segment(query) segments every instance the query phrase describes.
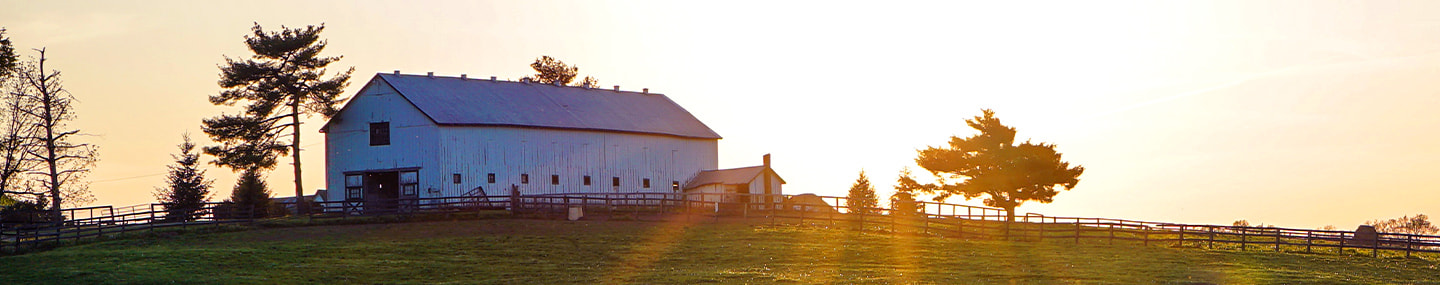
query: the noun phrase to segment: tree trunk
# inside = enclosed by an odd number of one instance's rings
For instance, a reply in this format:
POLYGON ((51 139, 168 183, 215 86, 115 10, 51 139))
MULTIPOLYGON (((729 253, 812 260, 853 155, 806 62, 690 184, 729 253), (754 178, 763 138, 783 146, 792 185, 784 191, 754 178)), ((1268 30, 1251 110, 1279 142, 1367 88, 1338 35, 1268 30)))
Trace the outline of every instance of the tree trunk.
POLYGON ((56 119, 52 111, 55 107, 53 104, 53 94, 51 94, 47 84, 49 78, 45 74, 44 68, 45 60, 45 51, 41 48, 38 69, 39 96, 41 96, 43 117, 40 123, 45 130, 45 145, 47 153, 47 157, 42 158, 47 162, 48 171, 47 175, 50 183, 51 209, 53 219, 59 220, 63 219, 61 211, 61 186, 59 180, 56 153, 55 154, 56 146, 54 130, 56 119))
POLYGON ((1013 224, 1015 216, 1014 213, 1014 206, 1010 207, 1005 207, 1004 209, 1006 212, 1006 219, 1005 224, 1004 235, 1008 241, 1010 237, 1011 225, 1013 224))
POLYGON ((295 200, 297 215, 307 215, 309 205, 303 195, 302 180, 302 173, 300 153, 300 148, 301 138, 299 104, 300 99, 298 97, 291 101, 292 115, 292 130, 293 134, 292 149, 292 154, 294 173, 295 200))

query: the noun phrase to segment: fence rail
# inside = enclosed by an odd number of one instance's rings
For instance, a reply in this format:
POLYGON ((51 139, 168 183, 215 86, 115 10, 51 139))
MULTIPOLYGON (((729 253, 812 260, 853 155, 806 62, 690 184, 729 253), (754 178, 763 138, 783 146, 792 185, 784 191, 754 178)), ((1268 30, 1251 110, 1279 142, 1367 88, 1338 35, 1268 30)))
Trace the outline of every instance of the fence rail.
MULTIPOLYGON (((1084 243, 1099 242, 1110 243, 1121 242, 1207 248, 1327 253, 1366 253, 1378 257, 1381 252, 1411 256, 1417 253, 1440 253, 1440 236, 1388 233, 1378 233, 1373 236, 1344 231, 1167 223, 1101 218, 1047 216, 1038 214, 1015 215, 1013 222, 1006 222, 1008 215, 1003 209, 935 202, 918 202, 916 211, 907 213, 884 208, 851 208, 845 198, 808 195, 691 194, 668 193, 572 193, 560 194, 493 196, 471 196, 311 203, 309 218, 316 219, 506 210, 517 216, 559 218, 578 212, 590 219, 671 220, 733 219, 782 225, 814 225, 870 231, 883 231, 963 238, 1084 243)), ((179 228, 253 222, 267 216, 293 215, 294 203, 277 203, 272 209, 242 209, 223 203, 208 203, 197 209, 169 209, 163 204, 138 205, 116 208, 105 206, 63 209, 64 222, 0 223, 0 252, 17 252, 63 241, 73 241, 167 228, 179 228)))

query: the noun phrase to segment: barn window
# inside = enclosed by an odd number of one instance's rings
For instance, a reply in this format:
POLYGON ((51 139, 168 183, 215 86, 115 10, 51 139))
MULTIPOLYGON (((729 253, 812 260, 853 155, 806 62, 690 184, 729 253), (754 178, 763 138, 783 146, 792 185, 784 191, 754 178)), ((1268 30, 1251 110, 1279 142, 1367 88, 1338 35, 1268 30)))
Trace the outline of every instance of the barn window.
POLYGON ((378 122, 376 123, 370 123, 370 145, 373 146, 390 145, 390 137, 389 122, 378 122))
POLYGON ((461 184, 462 182, 462 178, 463 178, 462 174, 457 173, 453 173, 455 174, 452 174, 452 179, 454 184, 461 184))
POLYGON ((415 171, 404 171, 399 173, 399 182, 402 196, 414 197, 418 195, 418 173, 415 171))
POLYGON ((524 184, 528 184, 529 180, 528 178, 528 174, 521 174, 521 183, 524 184))
POLYGON ((616 187, 620 186, 620 178, 618 177, 612 177, 612 186, 616 187))
POLYGON ((359 174, 351 174, 349 175, 345 175, 345 181, 346 199, 351 200, 358 200, 363 198, 363 175, 359 174))
POLYGON ((680 191, 680 185, 678 181, 672 181, 671 187, 672 185, 672 191, 676 191, 676 192, 680 191))
POLYGON ((496 181, 495 173, 491 173, 487 174, 487 183, 495 183, 496 181))
POLYGON ((554 185, 558 185, 559 183, 559 176, 557 175, 552 175, 550 176, 551 180, 551 184, 554 185))
POLYGON ((650 179, 648 178, 644 178, 646 179, 642 179, 642 187, 645 188, 650 188, 650 179))
POLYGON ((586 175, 588 176, 583 176, 583 185, 588 186, 592 184, 591 180, 591 176, 590 176, 586 175))

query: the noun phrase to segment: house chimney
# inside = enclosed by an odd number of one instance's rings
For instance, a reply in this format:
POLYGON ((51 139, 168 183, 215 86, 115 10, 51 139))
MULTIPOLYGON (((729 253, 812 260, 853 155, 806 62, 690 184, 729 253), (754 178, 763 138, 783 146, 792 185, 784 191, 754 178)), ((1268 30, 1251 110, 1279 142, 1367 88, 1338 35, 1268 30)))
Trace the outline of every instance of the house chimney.
POLYGON ((648 94, 648 88, 642 88, 642 93, 647 94, 648 94))
POLYGON ((432 78, 434 78, 434 72, 427 72, 427 77, 432 78))
POLYGON ((401 71, 399 70, 394 70, 393 73, 395 75, 400 75, 401 73, 401 71))
POLYGON ((460 79, 464 80, 467 79, 467 74, 461 74, 460 77, 460 79))
POLYGON ((782 194, 780 193, 776 193, 772 185, 772 179, 773 171, 771 168, 771 155, 768 153, 762 156, 763 164, 762 174, 763 178, 762 181, 763 185, 762 187, 766 202, 780 202, 780 199, 774 199, 774 194, 782 194))
POLYGON ((491 81, 493 82, 497 80, 497 77, 495 76, 491 76, 490 78, 490 82, 491 81))
POLYGON ((618 92, 619 90, 620 92, 620 86, 618 85, 614 85, 613 88, 613 90, 618 92))

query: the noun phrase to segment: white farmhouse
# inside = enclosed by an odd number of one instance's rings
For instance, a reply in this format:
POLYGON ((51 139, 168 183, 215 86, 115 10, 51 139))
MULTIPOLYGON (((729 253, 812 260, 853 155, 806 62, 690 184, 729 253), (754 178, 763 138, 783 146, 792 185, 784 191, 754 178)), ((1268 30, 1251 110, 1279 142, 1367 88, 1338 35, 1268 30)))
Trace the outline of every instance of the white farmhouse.
POLYGON ((328 201, 381 201, 398 198, 454 197, 472 195, 507 195, 512 184, 523 194, 573 193, 677 193, 688 185, 702 192, 781 193, 779 177, 765 163, 766 175, 755 187, 723 186, 734 175, 723 175, 728 180, 710 184, 718 164, 717 143, 721 137, 683 108, 662 94, 602 89, 486 79, 424 75, 406 75, 398 73, 376 75, 320 130, 326 134, 326 170, 328 201))

